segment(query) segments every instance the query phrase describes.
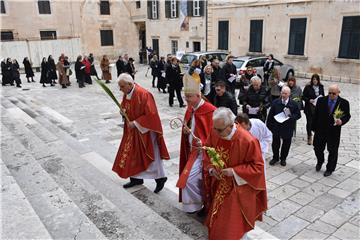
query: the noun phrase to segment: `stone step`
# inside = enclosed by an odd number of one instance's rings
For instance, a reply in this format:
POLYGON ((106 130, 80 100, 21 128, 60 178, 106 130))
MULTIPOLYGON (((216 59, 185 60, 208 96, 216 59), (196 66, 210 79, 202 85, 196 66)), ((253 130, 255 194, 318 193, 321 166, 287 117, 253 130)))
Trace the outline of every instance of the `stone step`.
MULTIPOLYGON (((120 220, 119 222, 109 221, 109 227, 120 226, 120 228, 132 227, 137 227, 141 226, 141 229, 145 229, 155 234, 147 233, 152 238, 177 239, 185 239, 189 238, 173 225, 153 211, 120 187, 112 182, 106 181, 107 178, 103 175, 99 175, 97 170, 91 169, 88 164, 73 164, 74 170, 65 165, 71 163, 73 159, 69 159, 64 155, 56 156, 46 156, 41 159, 45 169, 48 171, 53 171, 56 169, 62 169, 56 171, 53 177, 66 191, 67 193, 91 220, 97 220, 89 210, 89 204, 94 205, 93 210, 101 213, 106 197, 110 197, 112 201, 118 205, 112 211, 110 216, 102 216, 109 218, 114 215, 120 220), (96 180, 88 184, 77 175, 77 171, 87 175, 87 180, 91 179, 96 180), (97 189, 101 189, 103 194, 97 193, 97 189), (124 227, 120 224, 124 222, 128 222, 124 227), (119 211, 122 210, 121 213, 116 214, 115 209, 119 211), (135 223, 127 219, 136 219, 135 223), (70 184, 76 182, 76 187, 70 184), (171 231, 163 231, 163 228, 165 228, 171 231), (101 200, 101 207, 99 203, 101 200)), ((39 142, 34 141, 36 137, 24 132, 17 137, 20 137, 32 139, 30 145, 39 145, 39 142)), ((108 234, 107 229, 101 229, 107 237, 112 238, 112 236, 108 234)), ((72 155, 76 153, 71 153, 71 149, 67 149, 66 155, 72 155)), ((133 229, 127 229, 124 233, 131 233, 133 229)), ((140 236, 138 232, 137 235, 131 236, 136 238, 145 236, 140 236)), ((57 148, 62 142, 56 142, 57 148)), ((57 149, 49 149, 51 153, 57 149)), ((77 159, 82 160, 79 155, 77 159)), ((48 148, 52 148, 50 143, 48 148)), ((124 237, 129 237, 125 235, 124 237)))
MULTIPOLYGON (((52 238, 57 239, 105 239, 105 237, 98 229, 76 205, 61 188, 41 166, 25 148, 15 135, 12 126, 8 130, 8 124, 3 121, 9 116, 4 116, 6 111, 2 111, 2 145, 1 143, 3 161, 10 173, 14 178, 34 210, 52 238)), ((28 226, 24 230, 17 228, 18 234, 26 234, 28 226)), ((12 118, 4 121, 11 121, 16 122, 12 118)), ((15 222, 20 226, 26 224, 15 222)), ((15 206, 20 203, 13 202, 15 206)))
POLYGON ((45 227, 27 199, 14 178, 4 163, 0 158, 1 176, 1 219, 6 219, 6 224, 2 224, 2 230, 1 235, 2 239, 51 239, 51 236, 45 227))

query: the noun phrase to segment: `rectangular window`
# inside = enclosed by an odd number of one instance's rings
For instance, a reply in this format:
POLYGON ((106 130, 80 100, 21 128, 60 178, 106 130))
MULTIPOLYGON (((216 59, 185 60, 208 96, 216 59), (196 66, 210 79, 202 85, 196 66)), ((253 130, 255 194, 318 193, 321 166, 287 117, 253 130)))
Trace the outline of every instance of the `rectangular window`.
POLYGON ((171 40, 171 53, 174 55, 176 55, 176 53, 178 50, 178 41, 176 40, 171 40))
POLYGON ((289 41, 288 54, 291 55, 304 55, 305 38, 306 28, 306 23, 307 19, 305 18, 297 18, 295 19, 291 19, 290 22, 290 28, 289 41))
POLYGON ((136 1, 136 7, 137 9, 141 8, 141 1, 136 1))
POLYGON ((56 31, 40 31, 40 36, 41 40, 53 40, 57 39, 57 36, 56 31))
POLYGON ((360 16, 346 16, 348 17, 343 17, 342 30, 341 34, 339 52, 338 57, 340 58, 355 59, 359 59, 360 57, 360 16))
POLYGON ((113 46, 113 31, 111 30, 100 30, 101 42, 101 46, 113 46))
POLYGON ((250 23, 250 37, 249 48, 249 52, 262 52, 262 40, 263 24, 263 20, 251 20, 250 23))
POLYGON ((196 52, 200 52, 201 50, 201 43, 196 41, 197 42, 193 42, 193 51, 196 52))
POLYGON ((48 0, 38 0, 38 4, 39 14, 51 14, 50 1, 48 0))
POLYGON ((6 14, 5 4, 4 0, 1 0, 1 14, 6 14))
POLYGON ((172 18, 176 18, 177 16, 177 0, 171 0, 170 5, 170 14, 171 12, 170 17, 172 18))
POLYGON ((11 31, 1 31, 1 41, 10 41, 14 40, 13 32, 11 31))
POLYGON ((193 0, 193 16, 200 16, 200 0, 193 0))
POLYGON ((153 53, 157 55, 158 56, 160 56, 159 49, 159 39, 152 39, 152 45, 153 53))
POLYGON ((228 46, 229 30, 229 21, 219 21, 218 26, 218 49, 223 50, 228 50, 228 46))
POLYGON ((153 0, 151 4, 152 8, 151 7, 152 11, 152 19, 158 19, 157 5, 157 1, 155 0, 155 1, 153 0))
POLYGON ((103 0, 101 0, 100 3, 100 15, 110 15, 110 5, 109 1, 103 0))

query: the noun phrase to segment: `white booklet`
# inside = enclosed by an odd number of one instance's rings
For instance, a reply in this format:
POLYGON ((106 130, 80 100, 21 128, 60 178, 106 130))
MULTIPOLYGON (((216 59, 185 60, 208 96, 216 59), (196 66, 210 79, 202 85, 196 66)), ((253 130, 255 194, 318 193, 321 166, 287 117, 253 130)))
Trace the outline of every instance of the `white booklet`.
POLYGON ((234 76, 233 76, 229 78, 228 77, 228 81, 232 83, 236 78, 235 74, 234 76))
POLYGON ((313 103, 312 103, 315 107, 317 103, 317 102, 320 97, 324 97, 321 95, 320 95, 316 98, 315 98, 313 103))
POLYGON ((278 123, 282 123, 289 119, 289 118, 285 113, 283 110, 282 112, 281 112, 278 114, 274 116, 274 118, 278 123))
POLYGON ((249 112, 248 113, 252 115, 258 114, 259 108, 260 107, 256 107, 254 108, 250 107, 249 110, 249 112))

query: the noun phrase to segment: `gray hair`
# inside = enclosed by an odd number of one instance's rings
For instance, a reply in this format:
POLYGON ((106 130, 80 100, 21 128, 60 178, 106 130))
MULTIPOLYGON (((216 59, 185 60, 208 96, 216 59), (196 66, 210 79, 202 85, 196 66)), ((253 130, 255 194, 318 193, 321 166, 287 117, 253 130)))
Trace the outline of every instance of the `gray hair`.
POLYGON ((127 73, 123 73, 121 74, 120 74, 117 80, 118 83, 122 80, 128 83, 132 83, 133 85, 134 81, 132 77, 132 76, 127 73))
POLYGON ((213 113, 213 121, 221 119, 223 119, 226 126, 230 125, 234 123, 236 117, 230 109, 225 107, 218 107, 213 113))
POLYGON ((255 83, 253 82, 257 82, 261 83, 261 81, 260 77, 256 76, 253 76, 250 80, 251 84, 255 83))
POLYGON ((281 92, 286 91, 289 93, 291 93, 291 89, 287 86, 283 86, 281 90, 281 92))

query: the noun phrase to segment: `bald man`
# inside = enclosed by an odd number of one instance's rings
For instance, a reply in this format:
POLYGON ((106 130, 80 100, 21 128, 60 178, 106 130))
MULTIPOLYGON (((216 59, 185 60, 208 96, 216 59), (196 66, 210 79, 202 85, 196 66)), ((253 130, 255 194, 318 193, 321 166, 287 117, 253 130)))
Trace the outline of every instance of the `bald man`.
POLYGON ((339 96, 340 92, 338 85, 334 84, 329 87, 327 96, 318 99, 312 124, 312 129, 315 133, 313 143, 315 154, 317 158, 316 171, 319 172, 324 162, 324 151, 326 146, 329 153, 328 157, 328 161, 324 175, 326 177, 331 175, 334 170, 335 172, 338 156, 338 150, 340 141, 341 127, 347 123, 351 119, 350 112, 349 102, 339 96), (335 116, 334 112, 339 109, 344 113, 340 116, 335 116))
POLYGON ((283 86, 281 92, 281 98, 275 99, 272 104, 268 117, 267 122, 267 126, 273 134, 272 148, 273 154, 273 158, 270 162, 270 165, 274 165, 280 160, 281 166, 286 166, 286 159, 288 155, 291 144, 291 140, 293 135, 293 130, 295 126, 297 120, 301 118, 301 114, 298 105, 294 100, 290 99, 290 93, 291 91, 289 87, 283 86), (283 117, 283 122, 278 118, 281 114, 283 117), (280 145, 281 145, 281 152, 279 155, 280 145), (282 139, 282 146, 281 144, 282 139))

